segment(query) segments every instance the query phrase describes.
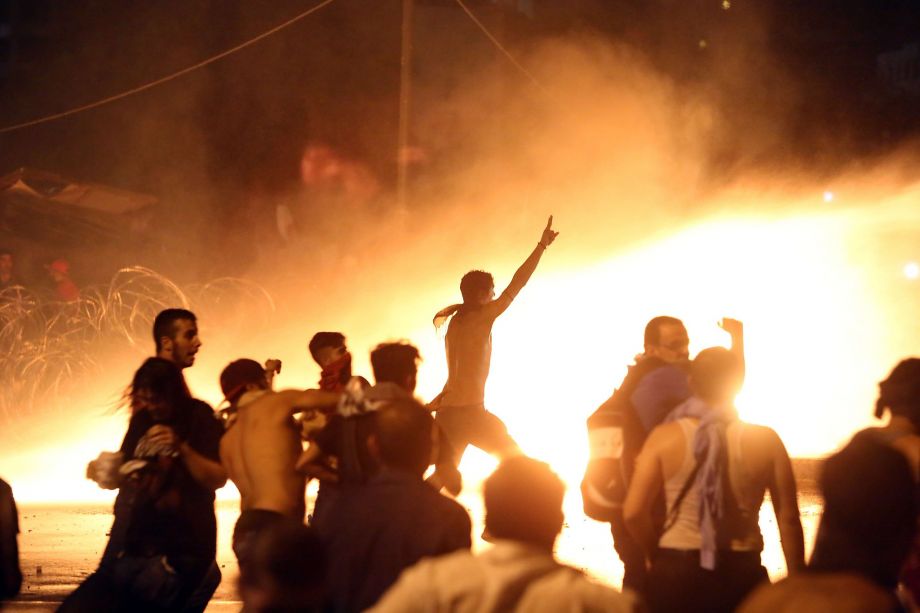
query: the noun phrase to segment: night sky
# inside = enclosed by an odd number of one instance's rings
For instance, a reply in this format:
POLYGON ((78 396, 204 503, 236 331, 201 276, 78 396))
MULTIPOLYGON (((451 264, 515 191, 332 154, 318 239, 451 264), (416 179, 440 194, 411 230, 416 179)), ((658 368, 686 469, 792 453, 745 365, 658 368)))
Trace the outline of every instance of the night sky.
MULTIPOLYGON (((307 142, 321 142, 368 167, 387 195, 395 187, 401 0, 339 0, 288 29, 219 62, 148 91, 69 118, 0 135, 0 174, 25 166, 155 195, 161 199, 161 226, 167 236, 197 230, 196 248, 203 254, 222 247, 234 255, 195 271, 202 275, 240 271, 252 255, 233 231, 258 219, 262 200, 282 197, 298 184, 300 158, 307 142)), ((524 59, 541 40, 594 40, 624 46, 670 81, 681 95, 704 97, 717 107, 723 129, 705 144, 706 182, 717 184, 751 169, 794 167, 829 174, 854 162, 880 156, 918 135, 917 98, 888 87, 877 75, 878 56, 920 40, 920 1, 833 1, 663 0, 469 1, 470 5, 508 48, 524 59)), ((245 2, 164 0, 159 2, 4 0, 0 3, 3 61, 0 76, 0 123, 7 125, 81 105, 167 75, 248 39, 316 4, 304 1, 245 2)), ((500 67, 503 83, 500 96, 466 114, 500 125, 504 105, 526 99, 540 106, 540 93, 505 61, 452 0, 419 0, 416 5, 411 142, 423 148, 428 159, 411 177, 415 186, 439 181, 477 154, 462 138, 450 139, 424 118, 469 76, 486 67, 500 67)), ((374 205, 383 210, 392 205, 384 197, 374 205)))

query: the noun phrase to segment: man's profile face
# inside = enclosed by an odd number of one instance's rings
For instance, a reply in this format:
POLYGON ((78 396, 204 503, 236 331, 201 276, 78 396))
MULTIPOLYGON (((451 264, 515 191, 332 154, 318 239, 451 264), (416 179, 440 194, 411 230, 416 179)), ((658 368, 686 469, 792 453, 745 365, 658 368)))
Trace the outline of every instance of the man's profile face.
POLYGON ((671 364, 686 362, 689 358, 689 339, 688 334, 684 326, 680 324, 670 323, 665 323, 660 325, 659 330, 659 343, 647 347, 647 353, 671 364))
POLYGON ((197 324, 194 320, 181 319, 174 322, 175 330, 172 338, 165 337, 163 341, 164 356, 182 369, 190 367, 194 364, 196 354, 202 344, 199 338, 197 324))
POLYGON ((342 345, 335 347, 323 347, 317 350, 317 362, 320 367, 324 368, 340 359, 349 352, 344 342, 342 345))

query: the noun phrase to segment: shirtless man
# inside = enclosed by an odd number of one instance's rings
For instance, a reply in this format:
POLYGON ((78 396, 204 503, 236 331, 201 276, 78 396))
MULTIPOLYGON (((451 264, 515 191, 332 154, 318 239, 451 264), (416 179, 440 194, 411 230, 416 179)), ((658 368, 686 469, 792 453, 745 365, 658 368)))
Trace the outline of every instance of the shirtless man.
POLYGON ((516 272, 507 288, 496 300, 492 275, 475 269, 462 277, 460 287, 464 303, 445 308, 436 315, 434 322, 437 327, 450 318, 445 340, 448 368, 448 379, 441 394, 428 405, 437 412, 437 422, 450 441, 458 463, 467 445, 472 444, 503 459, 518 454, 519 450, 502 421, 484 408, 484 389, 489 372, 491 355, 491 332, 494 320, 506 310, 533 274, 545 249, 554 241, 559 233, 552 230, 552 216, 550 216, 540 240, 530 255, 516 272))
POLYGON ((306 391, 288 390, 273 393, 269 388, 264 367, 253 360, 242 359, 231 363, 223 371, 220 378, 222 391, 236 413, 220 443, 220 459, 241 495, 241 514, 233 533, 233 548, 241 568, 246 565, 250 547, 256 535, 267 527, 288 517, 303 522, 305 512, 305 477, 293 468, 302 451, 299 427, 293 418, 294 414, 305 410, 333 406, 338 402, 339 394, 310 390, 306 391))

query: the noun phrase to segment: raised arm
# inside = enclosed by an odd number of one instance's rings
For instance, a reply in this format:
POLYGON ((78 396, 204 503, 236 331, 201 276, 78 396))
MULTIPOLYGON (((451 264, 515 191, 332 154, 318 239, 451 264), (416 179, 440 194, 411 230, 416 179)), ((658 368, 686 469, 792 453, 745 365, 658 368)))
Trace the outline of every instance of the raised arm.
POLYGON ((264 365, 265 380, 269 390, 273 390, 273 384, 275 376, 281 372, 282 362, 278 359, 267 359, 264 365))
POLYGON ((777 522, 780 538, 788 573, 793 574, 803 569, 805 565, 804 554, 804 540, 797 499, 796 485, 790 459, 782 442, 773 430, 765 429, 772 458, 773 472, 769 490, 777 522))
POLYGON ((724 318, 719 322, 719 326, 729 334, 731 338, 731 351, 740 361, 744 373, 745 365, 744 334, 743 323, 739 320, 728 318, 724 318))
POLYGON ((493 311, 496 317, 505 311, 532 276, 546 248, 553 243, 559 232, 552 230, 553 217, 550 216, 539 241, 532 252, 515 273, 510 283, 498 298, 486 307, 493 311))

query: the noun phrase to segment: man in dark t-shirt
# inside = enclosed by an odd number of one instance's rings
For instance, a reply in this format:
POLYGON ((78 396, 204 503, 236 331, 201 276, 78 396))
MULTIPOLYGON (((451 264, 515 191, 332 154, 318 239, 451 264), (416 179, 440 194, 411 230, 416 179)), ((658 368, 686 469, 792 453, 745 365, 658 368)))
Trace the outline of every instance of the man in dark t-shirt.
MULTIPOLYGON (((149 444, 148 432, 156 425, 149 412, 142 411, 133 416, 121 448, 125 463, 121 469, 135 468, 128 473, 128 483, 122 487, 134 494, 134 502, 126 535, 125 552, 138 555, 162 554, 182 565, 210 564, 216 554, 216 521, 214 509, 215 492, 197 482, 180 456, 171 457, 150 452, 158 451, 149 444)), ((177 437, 206 459, 219 463, 219 444, 223 429, 208 405, 200 400, 189 399, 176 413, 176 419, 165 423, 175 431, 177 437)))
POLYGON ((220 578, 219 570, 214 578, 216 543, 216 520, 214 510, 214 491, 226 482, 226 474, 219 460, 219 442, 224 430, 207 404, 189 397, 180 373, 174 364, 160 358, 149 358, 139 371, 166 373, 172 380, 170 397, 161 389, 137 388, 137 374, 132 392, 132 416, 120 450, 121 461, 113 486, 120 489, 110 540, 97 571, 63 602, 60 611, 105 611, 166 610, 203 611, 220 578))
POLYGON ((406 399, 391 402, 373 413, 374 429, 367 442, 367 449, 381 467, 366 482, 345 485, 330 502, 327 511, 314 517, 314 527, 326 546, 329 565, 327 583, 330 599, 330 610, 340 612, 363 611, 372 605, 396 580, 401 572, 421 559, 471 548, 471 526, 468 514, 458 503, 442 495, 424 481, 422 476, 430 461, 434 435, 434 422, 428 411, 415 400, 406 399))

